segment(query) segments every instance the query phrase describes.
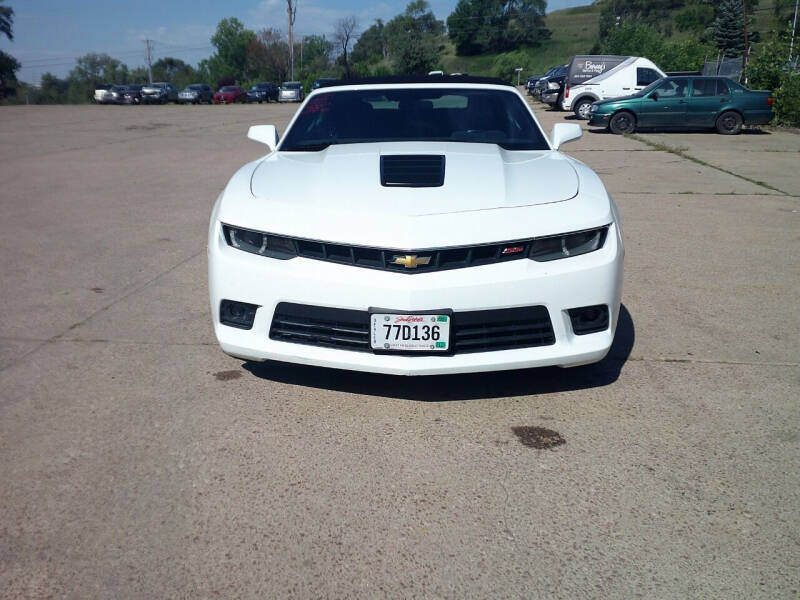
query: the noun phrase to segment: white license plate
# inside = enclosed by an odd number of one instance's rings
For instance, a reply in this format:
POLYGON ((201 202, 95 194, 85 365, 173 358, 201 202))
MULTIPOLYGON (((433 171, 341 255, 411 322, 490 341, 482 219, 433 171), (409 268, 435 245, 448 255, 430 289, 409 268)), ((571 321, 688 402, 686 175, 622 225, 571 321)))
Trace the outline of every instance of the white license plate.
POLYGON ((371 347, 376 350, 395 351, 406 351, 445 352, 449 350, 450 344, 450 329, 451 319, 449 315, 415 314, 396 314, 374 313, 371 316, 370 330, 371 334, 371 347))

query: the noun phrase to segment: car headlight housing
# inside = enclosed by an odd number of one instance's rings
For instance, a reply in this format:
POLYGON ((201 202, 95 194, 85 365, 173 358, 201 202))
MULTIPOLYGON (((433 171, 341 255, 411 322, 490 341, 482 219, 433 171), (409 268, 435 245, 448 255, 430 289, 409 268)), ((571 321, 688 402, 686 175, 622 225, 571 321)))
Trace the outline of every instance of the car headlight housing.
POLYGON ((598 111, 598 106, 594 104, 590 107, 590 112, 593 113, 598 111))
POLYGON ((603 247, 607 234, 608 226, 599 228, 533 239, 528 258, 538 262, 544 262, 581 255, 595 251, 603 247))
POLYGON ((256 231, 227 225, 222 225, 223 234, 228 245, 241 251, 279 259, 289 259, 297 255, 293 240, 256 231))
POLYGON ((559 83, 555 82, 548 82, 547 85, 548 89, 555 90, 555 89, 559 89, 560 86, 559 83))

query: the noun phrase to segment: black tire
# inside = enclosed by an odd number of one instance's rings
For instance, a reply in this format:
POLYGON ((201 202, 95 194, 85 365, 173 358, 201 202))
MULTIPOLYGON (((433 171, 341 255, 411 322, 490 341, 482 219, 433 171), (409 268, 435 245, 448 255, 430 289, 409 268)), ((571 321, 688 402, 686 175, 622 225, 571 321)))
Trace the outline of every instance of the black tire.
POLYGON ((740 133, 742 129, 743 120, 739 113, 732 111, 725 111, 717 118, 715 126, 718 132, 723 135, 736 135, 740 133))
POLYGON ((635 116, 631 113, 627 111, 621 111, 613 115, 609 123, 609 128, 612 133, 621 135, 634 133, 636 126, 635 116))
POLYGON ((588 120, 590 117, 590 113, 589 113, 593 100, 586 98, 582 98, 577 102, 573 108, 573 111, 577 118, 584 120, 588 120))

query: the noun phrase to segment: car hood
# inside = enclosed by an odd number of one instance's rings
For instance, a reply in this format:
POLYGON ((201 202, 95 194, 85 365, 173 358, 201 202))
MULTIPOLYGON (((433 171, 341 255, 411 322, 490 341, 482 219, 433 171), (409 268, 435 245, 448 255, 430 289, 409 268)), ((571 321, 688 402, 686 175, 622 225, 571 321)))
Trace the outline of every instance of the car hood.
POLYGON ((625 96, 594 102, 596 103, 593 103, 599 106, 604 106, 626 101, 636 99, 641 99, 643 96, 637 94, 625 96))
POLYGON ((286 203, 297 209, 311 211, 335 206, 352 212, 409 216, 448 214, 565 201, 578 193, 578 176, 568 161, 551 151, 528 152, 508 152, 493 144, 429 143, 421 150, 402 143, 333 145, 320 152, 278 152, 265 159, 254 172, 251 182, 252 195, 277 204, 286 203), (395 156, 405 154, 445 155, 445 181, 440 187, 386 187, 381 184, 380 167, 381 156, 395 156))

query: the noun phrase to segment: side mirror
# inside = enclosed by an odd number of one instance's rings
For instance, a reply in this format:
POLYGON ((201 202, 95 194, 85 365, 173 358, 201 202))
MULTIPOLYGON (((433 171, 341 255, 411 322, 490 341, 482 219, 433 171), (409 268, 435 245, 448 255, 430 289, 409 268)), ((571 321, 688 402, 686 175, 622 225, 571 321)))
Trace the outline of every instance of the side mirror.
POLYGON ((579 124, 561 123, 556 123, 553 128, 550 136, 552 149, 556 150, 565 143, 578 139, 582 136, 582 130, 579 124))
POLYGON ((650 94, 649 98, 654 101, 657 101, 659 98, 659 94, 656 92, 654 92, 650 94))
POLYGON ((257 142, 263 143, 269 147, 270 151, 274 151, 276 149, 278 141, 278 136, 277 131, 274 125, 256 125, 250 127, 248 133, 248 138, 257 142))

